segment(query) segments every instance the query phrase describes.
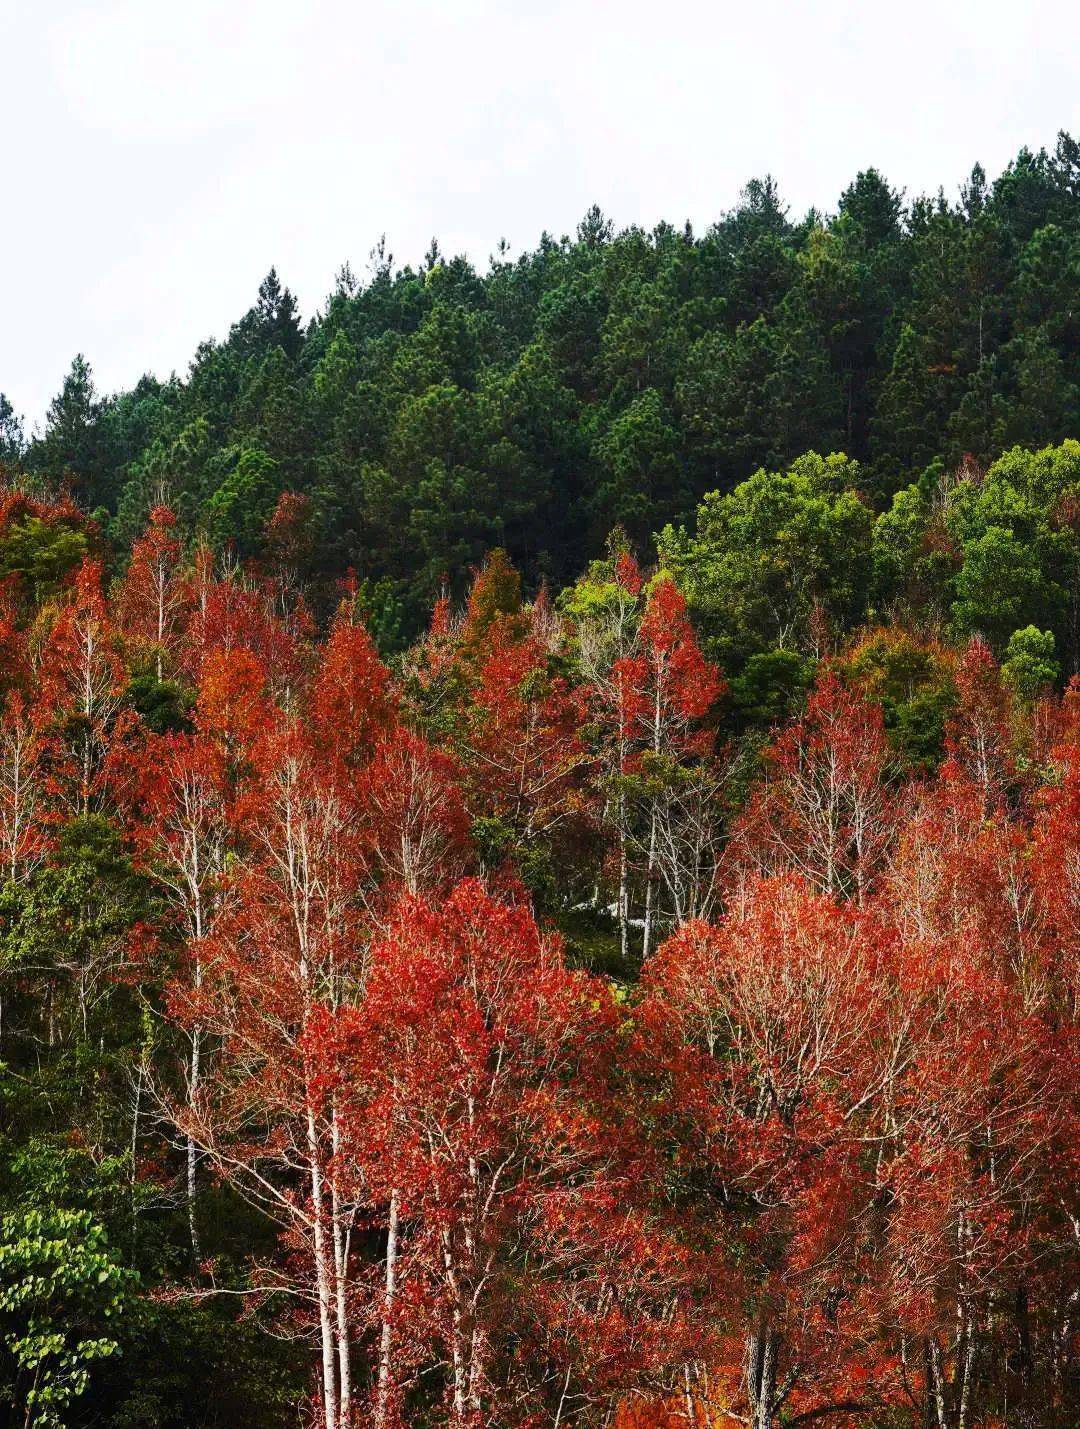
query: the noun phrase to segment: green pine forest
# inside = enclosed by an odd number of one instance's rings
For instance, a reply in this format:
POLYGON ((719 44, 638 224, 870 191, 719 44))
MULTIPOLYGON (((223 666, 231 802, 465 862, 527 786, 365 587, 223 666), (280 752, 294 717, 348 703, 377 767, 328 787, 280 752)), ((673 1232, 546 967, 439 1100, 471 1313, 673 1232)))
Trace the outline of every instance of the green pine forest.
MULTIPOLYGON (((488 548, 504 546, 530 587, 567 585, 619 525, 643 553, 657 532, 695 527, 695 510, 707 493, 728 493, 758 472, 787 472, 804 453, 844 453, 849 463, 835 479, 885 522, 890 552, 908 542, 941 476, 966 459, 985 467, 1009 450, 1053 445, 1080 432, 1080 144, 1063 133, 1052 152, 1023 152, 992 183, 977 164, 966 181, 934 196, 905 197, 873 169, 858 174, 831 210, 792 216, 772 178, 748 182, 739 205, 702 233, 670 224, 619 231, 594 208, 572 238, 543 235, 534 249, 511 261, 502 246, 484 272, 432 244, 421 268, 399 267, 380 245, 362 277, 345 265, 322 311, 305 325, 290 291, 274 271, 224 341, 203 343, 184 378, 144 378, 128 393, 97 395, 89 362, 77 356, 38 436, 27 442, 7 402, 0 409, 0 454, 44 482, 70 481, 79 503, 99 514, 117 550, 130 546, 154 501, 164 496, 187 528, 253 556, 280 491, 305 492, 313 506, 312 575, 328 580, 352 568, 366 584, 381 640, 391 646, 415 634, 446 580, 457 594, 488 548)), ((1045 624, 1049 589, 1020 594, 1019 587, 1052 579, 1012 514, 984 513, 962 540, 977 543, 958 598, 961 610, 978 598, 979 571, 998 565, 993 543, 1021 542, 1002 552, 1023 613, 1045 624)), ((888 586, 842 596, 845 619, 896 593, 888 586)), ((699 534, 713 530, 718 507, 707 505, 699 534)))

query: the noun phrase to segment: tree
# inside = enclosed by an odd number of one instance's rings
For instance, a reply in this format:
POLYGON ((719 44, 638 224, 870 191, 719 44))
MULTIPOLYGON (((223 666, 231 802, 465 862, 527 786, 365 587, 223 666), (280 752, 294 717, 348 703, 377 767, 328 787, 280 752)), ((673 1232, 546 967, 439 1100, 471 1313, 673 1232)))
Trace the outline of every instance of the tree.
POLYGON ((226 909, 202 943, 201 978, 175 980, 171 996, 175 1016, 194 1035, 199 1028, 219 1044, 213 1080, 203 1080, 198 1095, 173 1111, 174 1120, 199 1147, 215 1170, 278 1226, 298 1256, 281 1271, 268 1267, 261 1280, 267 1294, 282 1282, 300 1309, 300 1328, 314 1327, 321 1363, 320 1411, 328 1429, 349 1424, 352 1411, 352 1327, 349 1315, 351 1263, 350 1234, 357 1211, 343 1196, 335 1161, 339 1132, 335 1108, 319 1091, 319 1070, 306 1040, 321 1008, 339 1006, 362 987, 367 948, 359 887, 364 865, 358 855, 358 811, 348 780, 294 722, 259 732, 248 747, 253 776, 236 808, 248 851, 231 869, 226 909))
POLYGON ((801 718, 783 730, 766 752, 764 777, 750 800, 735 835, 737 856, 742 865, 765 873, 795 870, 820 892, 865 900, 879 875, 895 827, 896 803, 890 786, 891 762, 881 709, 847 688, 836 673, 827 670, 818 680, 801 718))
POLYGON ((620 524, 639 540, 684 506, 684 480, 679 461, 677 435, 666 416, 659 393, 652 387, 636 397, 598 441, 594 450, 601 475, 593 501, 601 531, 620 524))
POLYGON ((946 750, 951 760, 973 783, 986 811, 1004 803, 1017 774, 1013 750, 1011 700, 998 666, 985 642, 974 638, 965 650, 957 671, 958 706, 946 730, 946 750))
POLYGON ((234 330, 233 339, 257 344, 257 350, 265 351, 274 347, 280 348, 289 359, 297 357, 302 344, 302 335, 295 298, 288 288, 282 285, 275 268, 271 268, 259 287, 256 305, 234 330))
POLYGON ((403 892, 415 897, 429 896, 445 888, 462 870, 467 857, 468 819, 461 791, 464 775, 454 758, 410 731, 394 725, 378 743, 361 776, 360 801, 365 810, 364 851, 372 879, 378 881, 378 902, 396 902, 403 892))
POLYGON ((58 394, 48 406, 44 435, 31 449, 32 466, 54 480, 73 476, 88 506, 93 507, 105 498, 105 456, 99 424, 101 409, 89 363, 80 353, 75 358, 58 394))
POLYGON ((475 813, 502 820, 526 846, 549 836, 581 810, 583 778, 591 759, 580 733, 584 709, 583 695, 552 669, 548 651, 531 631, 517 639, 504 626, 489 633, 489 654, 477 666, 462 752, 469 777, 475 813))
POLYGON ((25 882, 45 857, 48 843, 42 817, 45 792, 43 774, 44 741, 33 719, 25 697, 19 692, 10 694, 0 722, 0 842, 5 880, 12 884, 25 882))
POLYGON ((710 646, 728 666, 768 647, 805 648, 813 641, 812 617, 817 610, 842 629, 855 622, 864 611, 872 514, 855 489, 857 469, 841 455, 823 459, 810 453, 783 475, 758 472, 727 495, 708 495, 699 510, 695 537, 665 531, 661 542, 663 555, 685 590, 691 608, 710 629, 710 646))
POLYGON ((234 543, 241 554, 250 555, 256 550, 279 495, 280 485, 277 462, 263 449, 244 445, 229 452, 229 467, 221 483, 206 504, 206 513, 210 534, 219 545, 234 543))
POLYGON ((434 1421, 456 1425, 517 1424, 535 1414, 560 1418, 625 1389, 677 1346, 684 1327, 669 1298, 682 1269, 678 1249, 652 1227, 633 1189, 633 1155, 606 1085, 615 1006, 604 986, 563 966, 558 945, 541 936, 528 910, 501 902, 470 880, 437 905, 406 898, 373 953, 364 1003, 313 1034, 317 1046, 329 1039, 342 1103, 343 1156, 357 1193, 379 1206, 385 1241, 385 1276, 373 1313, 372 1341, 377 1364, 371 1411, 380 1426, 423 1390, 424 1376, 440 1361, 447 1365, 445 1395, 428 1396, 434 1421))
POLYGON ((680 829, 681 813, 690 812, 698 832, 689 831, 691 851, 700 854, 702 836, 711 837, 699 824, 701 807, 680 808, 681 764, 708 759, 710 736, 699 724, 716 703, 725 688, 717 667, 704 659, 688 616, 686 600, 670 577, 661 572, 649 590, 639 630, 638 654, 625 658, 614 674, 627 690, 623 709, 624 731, 634 752, 627 771, 635 775, 648 810, 642 960, 650 955, 657 911, 657 886, 662 844, 668 856, 663 862, 675 887, 703 873, 696 859, 690 868, 680 868, 669 859, 686 831, 680 829))
POLYGON ((892 1098, 880 1174, 890 1189, 892 1211, 880 1297, 911 1369, 914 1404, 920 1382, 927 1419, 941 1428, 977 1422, 979 1395, 1027 1403, 1034 1416, 1052 1418, 1060 1381, 1056 1364, 1060 1289, 1045 1257, 1061 1236, 1040 1178, 1055 1174, 1076 1090, 1068 1076, 1060 1080, 1049 1010, 1045 933, 1031 885, 1030 861, 1022 830, 999 816, 988 822, 977 783, 948 765, 919 802, 897 846, 894 895, 902 941, 901 977, 882 999, 883 1019, 893 1026, 896 1063, 910 1091, 892 1098), (1011 1318, 1019 1354, 999 1367, 988 1346, 1001 1329, 998 1306, 1011 1318), (1046 1356, 1042 1375, 1035 1368, 1035 1356, 1046 1356))
POLYGON ((379 736, 391 726, 396 711, 389 676, 362 621, 355 618, 356 613, 346 601, 339 609, 333 623, 311 691, 311 715, 318 735, 328 750, 336 747, 340 758, 354 762, 368 754, 379 736))
POLYGON ((21 458, 25 447, 25 439, 21 421, 5 394, 0 391, 0 462, 13 464, 21 458))
POLYGON ((1055 641, 1052 631, 1040 631, 1037 627, 1029 626, 1013 632, 1009 640, 1002 666, 1002 676, 1020 699, 1030 704, 1042 693, 1057 682, 1060 675, 1060 666, 1055 657, 1055 641))
POLYGON ((592 716, 598 723, 598 772, 605 794, 604 820, 615 829, 617 872, 616 913, 622 962, 628 963, 631 904, 629 843, 630 833, 626 781, 632 749, 630 703, 633 697, 632 673, 638 648, 644 578, 634 558, 623 550, 602 566, 597 565, 566 596, 566 608, 572 620, 577 657, 586 685, 592 716))
POLYGON ((11 1408, 19 1410, 22 1423, 35 1429, 63 1429, 69 1409, 89 1388, 92 1365, 119 1352, 115 1321, 127 1303, 132 1277, 116 1260, 101 1226, 86 1212, 32 1210, 4 1217, 0 1225, 0 1331, 8 1363, 4 1371, 11 1408))
POLYGON ((685 1194, 698 1198, 698 1216, 719 1221, 714 1233, 724 1256, 728 1295, 713 1302, 712 1313, 731 1330, 715 1372, 724 1384, 723 1402, 756 1429, 771 1429, 782 1411, 795 1422, 854 1412, 888 1402, 893 1378, 858 1307, 871 1254, 869 1217, 874 1192, 860 1163, 867 1153, 858 1118, 878 1089, 879 1070, 873 1052, 876 985, 891 942, 889 930, 875 919, 787 877, 746 885, 719 927, 689 922, 662 945, 644 971, 640 1024, 667 1079, 666 1112, 660 1131, 672 1137, 675 1162, 688 1178, 685 1194))
POLYGON ((131 558, 118 599, 120 622, 125 635, 153 658, 156 678, 159 683, 163 680, 166 659, 174 653, 180 634, 186 594, 179 576, 180 543, 174 532, 177 517, 168 507, 156 506, 151 510, 146 531, 132 549, 131 558))
MULTIPOLYGON (((131 834, 140 864, 164 891, 170 903, 177 933, 183 941, 182 977, 189 981, 196 1001, 202 989, 204 946, 214 933, 223 898, 227 860, 234 846, 227 813, 229 789, 224 751, 213 737, 201 733, 149 737, 139 752, 134 772, 126 788, 131 834)), ((204 1070, 204 1029, 197 1017, 188 1024, 189 1049, 185 1071, 186 1115, 190 1116, 200 1100, 204 1070)), ((186 1137, 186 1200, 192 1253, 196 1267, 202 1260, 196 1205, 198 1148, 190 1130, 186 1137)))
POLYGON ((102 588, 102 563, 88 559, 80 566, 69 601, 62 607, 50 633, 42 663, 36 715, 49 738, 51 774, 63 790, 63 797, 71 810, 84 816, 100 806, 105 796, 104 770, 126 685, 126 675, 118 644, 118 634, 102 588))

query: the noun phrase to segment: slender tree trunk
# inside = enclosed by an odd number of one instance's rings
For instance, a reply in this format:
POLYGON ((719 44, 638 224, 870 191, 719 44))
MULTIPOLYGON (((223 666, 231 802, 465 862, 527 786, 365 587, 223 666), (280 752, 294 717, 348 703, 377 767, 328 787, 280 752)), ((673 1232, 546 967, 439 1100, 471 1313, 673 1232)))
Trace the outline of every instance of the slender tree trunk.
POLYGON ((650 817, 650 833, 646 873, 645 903, 642 960, 647 961, 650 953, 655 912, 655 889, 657 817, 654 809, 650 817))
MULTIPOLYGON (((348 1242, 335 1172, 330 1179, 335 1280, 335 1304, 340 1404, 339 1409, 340 1425, 344 1427, 350 1425, 352 1412, 351 1397, 351 1349, 348 1316, 348 1242)), ((339 1149, 339 1129, 336 1113, 332 1113, 332 1134, 335 1159, 339 1149)))
MULTIPOLYGON (((188 1134, 186 1148, 186 1192, 189 1232, 194 1262, 197 1268, 202 1260, 196 1208, 197 1184, 197 1147, 194 1137, 188 1134)), ((191 1050, 189 1069, 189 1105, 193 1109, 200 1086, 201 1072, 201 1032, 197 1023, 192 1032, 191 1050)), ((201 980, 197 971, 196 984, 201 980)))
POLYGON ((960 1389, 957 1422, 957 1429, 969 1429, 974 1369, 977 1347, 975 1327, 969 1318, 965 1327, 963 1354, 960 1371, 960 1389))
MULTIPOLYGON (((189 1234, 194 1264, 197 1269, 202 1261, 196 1204, 198 1150, 194 1137, 188 1134, 186 1148, 186 1192, 189 1234)), ((188 1098, 189 1110, 194 1113, 201 1082, 201 1026, 197 1023, 192 1027, 188 1080, 188 1098)), ((199 950, 204 930, 202 898, 199 880, 198 855, 196 851, 195 874, 194 927, 196 952, 194 958, 193 977, 196 994, 202 989, 202 965, 199 950)))
POLYGON ((934 1339, 930 1339, 926 1347, 928 1400, 933 1414, 933 1421, 939 1429, 948 1429, 947 1409, 939 1346, 934 1339))
POLYGON ((326 1240, 324 1194, 319 1156, 318 1139, 313 1110, 309 1109, 307 1115, 307 1132, 312 1204, 314 1255, 320 1324, 324 1419, 325 1429, 339 1429, 339 1404, 332 1311, 331 1275, 326 1240))
POLYGON ((764 1347, 758 1411, 758 1429, 771 1429, 774 1416, 776 1381, 776 1353, 777 1347, 775 1335, 767 1330, 764 1347))
POLYGON ((684 1400, 686 1408, 687 1420, 692 1429, 696 1422, 696 1416, 691 1383, 691 1370, 688 1362, 684 1367, 684 1400))
POLYGON ((129 1183, 131 1227, 131 1259, 134 1264, 137 1247, 137 1183, 136 1166, 138 1133, 142 1094, 146 1068, 145 1057, 141 1057, 138 1068, 133 1105, 130 1145, 130 1154, 131 1162, 129 1183))
MULTIPOLYGON (((643 940, 643 962, 647 961, 650 952, 654 915, 656 868, 656 852, 658 817, 654 802, 650 810, 650 826, 646 873, 645 906, 643 940)), ((653 753, 659 758, 662 742, 662 714, 661 679, 657 678, 654 705, 654 719, 652 743, 653 753)))
POLYGON ((625 966, 629 959, 629 939, 628 935, 629 913, 629 877, 628 868, 625 791, 622 782, 625 771, 625 743, 620 733, 618 748, 618 772, 619 784, 617 804, 619 871, 618 913, 621 958, 625 966))
POLYGON ((396 1276, 399 1221, 399 1198, 396 1189, 391 1194, 389 1213, 385 1276, 383 1319, 380 1341, 375 1429, 383 1429, 387 1416, 391 1383, 392 1343, 392 1320, 396 1290, 396 1276))
POLYGON ((466 1316, 463 1303, 464 1299, 449 1234, 444 1230, 441 1235, 445 1278, 452 1298, 452 1359, 454 1388, 453 1399, 454 1423, 461 1423, 465 1420, 468 1403, 469 1381, 469 1367, 465 1351, 466 1331, 466 1316))
POLYGON ((619 831, 619 879, 618 914, 621 956, 625 965, 629 959, 629 942, 628 933, 629 911, 628 905, 629 899, 628 865, 623 807, 624 801, 620 794, 619 831))
POLYGON ((1021 1281, 1016 1291, 1014 1308, 1019 1351, 1019 1362, 1021 1375, 1025 1381, 1030 1381, 1033 1361, 1028 1297, 1025 1284, 1021 1281))
POLYGON ((749 1423, 750 1429, 772 1429, 775 1411, 776 1387, 776 1359, 779 1339, 767 1325, 761 1325, 751 1333, 748 1343, 747 1370, 747 1385, 750 1414, 749 1423))

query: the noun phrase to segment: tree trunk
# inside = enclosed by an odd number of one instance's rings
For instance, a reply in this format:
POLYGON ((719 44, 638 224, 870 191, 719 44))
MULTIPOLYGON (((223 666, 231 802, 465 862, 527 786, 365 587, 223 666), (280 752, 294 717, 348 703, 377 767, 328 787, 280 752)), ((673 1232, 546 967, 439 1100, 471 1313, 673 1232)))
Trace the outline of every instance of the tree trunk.
POLYGON ((935 1340, 931 1339, 927 1344, 926 1350, 927 1364, 927 1381, 928 1401, 931 1411, 933 1423, 940 1429, 948 1429, 948 1421, 944 1382, 941 1364, 940 1349, 935 1340))
POLYGON ((750 1414, 749 1429, 772 1429, 775 1414, 778 1337, 764 1324, 750 1334, 748 1345, 747 1384, 750 1414))
POLYGON ((654 918, 657 822, 656 813, 654 809, 650 818, 650 834, 646 874, 645 904, 642 963, 648 960, 651 949, 652 934, 654 918))
POLYGON ((383 1319, 380 1341, 375 1429, 384 1429, 388 1408, 391 1385, 392 1319, 396 1289, 396 1271, 399 1219, 399 1194, 394 1190, 391 1195, 389 1214, 384 1296, 383 1319))
MULTIPOLYGON (((339 1416, 342 1427, 351 1423, 351 1348, 348 1315, 348 1241, 335 1173, 330 1180, 333 1247, 334 1252, 335 1302, 339 1392, 339 1416)), ((339 1150, 339 1130, 336 1113, 332 1113, 332 1134, 335 1159, 339 1150)))
POLYGON ((957 1429, 969 1429, 972 1392, 974 1378, 974 1369, 977 1346, 975 1328, 969 1320, 965 1328, 963 1356, 960 1371, 960 1384, 959 1405, 957 1417, 957 1429))
MULTIPOLYGON (((189 1232, 194 1262, 197 1269, 202 1260, 196 1208, 197 1178, 197 1147, 193 1136, 188 1134, 186 1148, 186 1192, 189 1232)), ((191 1054, 189 1068, 189 1106, 193 1108, 200 1083, 201 1071, 201 1034, 197 1024, 192 1032, 191 1054)))
POLYGON ((618 916, 621 954, 624 965, 629 961, 629 945, 628 932, 629 910, 628 862, 626 848, 626 836, 622 810, 623 800, 620 794, 619 857, 619 877, 618 916))
POLYGON ((141 1101, 146 1069, 145 1056, 140 1058, 134 1093, 130 1145, 131 1166, 130 1171, 131 1260, 134 1266, 137 1247, 137 1180, 136 1167, 138 1132, 141 1109, 141 1101))
POLYGON ((314 1114, 309 1108, 307 1115, 307 1134, 310 1169, 314 1254, 320 1325, 324 1421, 325 1429, 339 1429, 339 1406, 332 1310, 331 1277, 326 1240, 323 1187, 314 1114))

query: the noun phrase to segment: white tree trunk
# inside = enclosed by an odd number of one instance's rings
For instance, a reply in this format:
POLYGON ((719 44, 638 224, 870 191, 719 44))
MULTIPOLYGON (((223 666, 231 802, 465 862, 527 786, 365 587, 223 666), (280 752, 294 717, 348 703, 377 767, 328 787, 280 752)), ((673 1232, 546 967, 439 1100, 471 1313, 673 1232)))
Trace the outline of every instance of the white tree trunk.
POLYGON ((307 1116, 307 1133, 311 1183, 314 1254, 320 1325, 324 1421, 325 1429, 339 1429, 339 1404, 333 1320, 331 1272, 326 1240, 324 1196, 314 1113, 309 1109, 307 1116))
POLYGON ((391 1194, 389 1213, 384 1295, 383 1318, 380 1340, 377 1398, 375 1422, 376 1429, 383 1429, 388 1411, 391 1384, 392 1346, 392 1319, 396 1290, 396 1278, 399 1220, 399 1193, 395 1190, 391 1194))

